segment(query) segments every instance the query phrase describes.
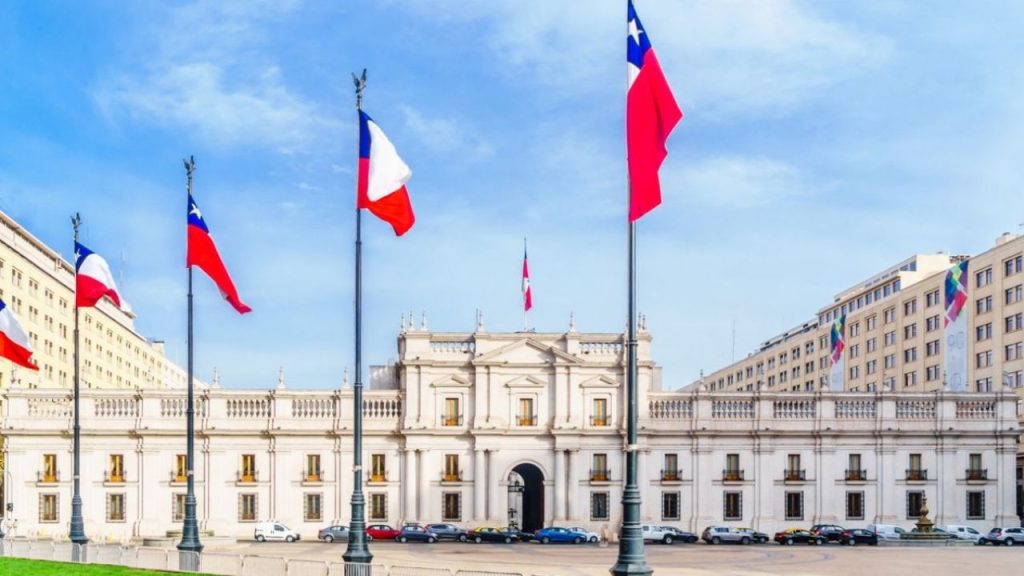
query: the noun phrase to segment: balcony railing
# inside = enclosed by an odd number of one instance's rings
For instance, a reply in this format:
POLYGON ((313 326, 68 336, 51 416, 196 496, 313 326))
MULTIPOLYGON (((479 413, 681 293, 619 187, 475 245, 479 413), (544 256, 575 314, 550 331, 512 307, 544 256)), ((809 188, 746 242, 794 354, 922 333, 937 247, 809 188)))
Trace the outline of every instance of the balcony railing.
POLYGON ((744 470, 740 469, 725 469, 722 473, 722 478, 724 482, 740 482, 744 481, 744 470))
POLYGON ((590 421, 592 426, 599 427, 604 427, 610 425, 610 420, 609 416, 605 415, 598 415, 594 416, 591 416, 590 421))
POLYGON ((258 470, 253 470, 251 471, 238 471, 236 475, 236 479, 238 483, 254 483, 258 482, 258 470))
POLYGON ((866 470, 862 469, 847 469, 845 472, 845 480, 849 482, 862 482, 867 480, 866 470))
POLYGON ((322 470, 318 469, 316 470, 304 470, 303 475, 304 481, 309 482, 322 482, 323 478, 323 474, 322 470))
POLYGON ((536 426, 536 416, 535 415, 531 416, 517 416, 517 426, 536 426))
POLYGON ((443 471, 441 477, 441 482, 462 482, 463 475, 461 469, 457 471, 449 470, 443 471))
POLYGON ((665 469, 661 470, 661 480, 664 482, 675 482, 681 480, 681 471, 677 468, 672 469, 665 469))
POLYGON ((927 469, 906 469, 906 481, 928 481, 928 476, 927 469))
POLYGON ((967 481, 984 481, 988 480, 988 473, 987 469, 969 468, 965 470, 965 477, 967 481))
POLYGON ((188 480, 184 470, 180 471, 180 472, 172 470, 169 475, 170 475, 170 483, 184 483, 188 480))
POLYGON ((785 469, 784 472, 784 482, 802 482, 806 480, 806 471, 803 469, 785 469))
POLYGON ((442 418, 442 426, 448 427, 463 426, 463 415, 444 415, 442 418))
POLYGON ((60 478, 60 470, 56 470, 51 473, 49 473, 42 471, 37 472, 37 483, 55 483, 59 482, 60 478))
POLYGON ((120 483, 124 483, 126 481, 123 471, 115 471, 106 470, 104 473, 104 482, 112 484, 120 483))
POLYGON ((590 469, 590 482, 608 482, 610 478, 610 471, 606 467, 601 469, 590 469))
POLYGON ((386 471, 379 471, 376 473, 371 472, 368 478, 368 482, 373 483, 382 483, 387 482, 387 475, 386 471))

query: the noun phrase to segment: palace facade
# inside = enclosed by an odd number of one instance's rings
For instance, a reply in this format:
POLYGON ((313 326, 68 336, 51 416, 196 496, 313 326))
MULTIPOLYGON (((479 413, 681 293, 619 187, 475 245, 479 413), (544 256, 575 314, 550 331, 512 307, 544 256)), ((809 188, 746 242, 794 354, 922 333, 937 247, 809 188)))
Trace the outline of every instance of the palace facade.
MULTIPOLYGON (((979 529, 1020 523, 1017 490, 1021 408, 1013 392, 930 393, 891 391, 718 393, 662 390, 660 371, 650 355, 651 334, 640 331, 639 455, 643 521, 698 530, 717 522, 769 531, 823 521, 858 527, 879 521, 911 527, 926 496, 935 522, 973 525, 979 529)), ((615 530, 620 522, 625 446, 624 335, 576 332, 540 333, 440 333, 409 327, 398 336, 398 362, 374 369, 361 409, 365 426, 363 477, 369 522, 450 521, 464 526, 514 523, 527 530, 553 524, 615 530)), ((352 390, 279 390, 203 390, 198 393, 196 480, 200 526, 219 535, 251 538, 254 522, 276 519, 312 538, 322 525, 348 522, 352 485, 352 390)), ((86 533, 95 540, 158 536, 179 527, 184 510, 185 394, 178 389, 85 390, 82 399, 82 488, 86 533)), ((5 489, 20 536, 66 535, 70 516, 72 399, 66 389, 16 389, 0 391, 0 411, 8 468, 5 489)))

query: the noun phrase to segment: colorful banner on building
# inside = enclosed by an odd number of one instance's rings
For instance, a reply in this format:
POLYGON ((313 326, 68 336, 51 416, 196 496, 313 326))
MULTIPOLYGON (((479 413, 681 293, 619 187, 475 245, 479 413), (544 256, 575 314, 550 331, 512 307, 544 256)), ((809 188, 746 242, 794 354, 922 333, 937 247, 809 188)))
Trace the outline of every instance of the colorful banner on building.
POLYGON ((845 348, 845 334, 846 314, 844 313, 833 322, 830 334, 830 359, 831 371, 829 381, 831 390, 836 391, 842 391, 845 387, 845 363, 843 359, 843 352, 845 348))
POLYGON ((962 392, 967 390, 968 346, 967 328, 968 306, 968 261, 964 260, 956 264, 947 271, 944 287, 945 312, 944 316, 945 364, 945 384, 948 390, 954 392, 962 392))

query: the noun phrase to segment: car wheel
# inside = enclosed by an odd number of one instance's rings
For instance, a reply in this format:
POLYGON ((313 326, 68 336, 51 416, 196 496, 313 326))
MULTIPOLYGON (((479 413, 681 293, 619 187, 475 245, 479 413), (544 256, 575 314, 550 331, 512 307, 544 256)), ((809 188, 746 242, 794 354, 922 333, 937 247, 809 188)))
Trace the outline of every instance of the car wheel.
POLYGON ((578 537, 577 537, 573 539, 573 544, 578 544, 582 543, 582 538, 578 537))
POLYGON ((255 538, 257 542, 265 542, 265 537, 261 535, 259 535, 255 538))
POLYGON ((504 539, 504 543, 508 544, 512 542, 511 538, 507 536, 504 539))
POLYGON ((785 545, 786 545, 790 546, 794 544, 794 541, 790 538, 789 538, 784 541, 785 545))
POLYGON ((402 543, 406 543, 407 542, 407 538, 403 536, 401 536, 397 539, 402 543))
POLYGON ((666 535, 663 539, 663 543, 668 545, 672 544, 674 538, 670 535, 666 535))
POLYGON ((328 543, 333 543, 334 539, 335 538, 331 535, 327 535, 324 537, 324 541, 328 543))
POLYGON ((851 546, 855 546, 856 544, 856 540, 852 538, 850 538, 847 542, 848 545, 851 546))
POLYGON ((463 543, 467 541, 467 536, 464 534, 462 534, 458 536, 458 541, 463 543))
POLYGON ((1007 540, 1006 538, 1005 545, 1008 546, 1014 546, 1015 544, 1015 540, 1012 538, 1008 538, 1007 540))
POLYGON ((295 537, 288 535, 285 540, 290 543, 295 541, 295 537))
POLYGON ((476 543, 480 543, 482 542, 482 538, 480 536, 476 536, 474 539, 475 544, 476 543))
POLYGON ((550 538, 546 536, 545 536, 540 539, 541 544, 546 544, 550 543, 550 538))
POLYGON ((815 539, 814 544, 814 545, 819 546, 823 545, 824 543, 825 542, 821 539, 815 539))
POLYGON ((598 537, 596 536, 591 536, 589 540, 590 543, 597 543, 598 541, 598 537))
POLYGON ((427 541, 430 544, 436 543, 437 539, 433 537, 429 537, 427 541))
POLYGON ((748 537, 745 537, 741 538, 740 542, 742 545, 746 545, 750 544, 750 540, 748 537))
POLYGON ((371 535, 367 533, 365 537, 366 539, 366 541, 372 541, 373 539, 372 535, 371 535))
POLYGON ((711 539, 711 544, 715 545, 719 544, 721 540, 720 539, 720 538, 716 536, 711 539))

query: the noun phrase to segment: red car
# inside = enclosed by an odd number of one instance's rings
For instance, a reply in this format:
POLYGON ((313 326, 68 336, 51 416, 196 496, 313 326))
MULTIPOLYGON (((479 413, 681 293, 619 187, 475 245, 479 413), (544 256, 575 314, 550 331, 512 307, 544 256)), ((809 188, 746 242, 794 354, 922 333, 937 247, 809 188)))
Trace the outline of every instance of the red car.
POLYGON ((392 528, 391 526, 384 524, 375 524, 367 527, 366 532, 369 540, 395 540, 400 533, 400 530, 392 528))

